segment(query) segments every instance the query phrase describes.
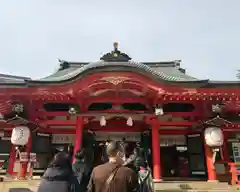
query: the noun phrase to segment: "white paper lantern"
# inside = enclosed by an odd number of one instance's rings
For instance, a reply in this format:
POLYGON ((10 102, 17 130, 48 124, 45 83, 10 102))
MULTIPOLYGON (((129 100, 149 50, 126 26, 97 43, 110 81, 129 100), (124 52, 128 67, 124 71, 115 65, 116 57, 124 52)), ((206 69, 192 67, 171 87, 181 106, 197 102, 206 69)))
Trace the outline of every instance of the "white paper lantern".
POLYGON ((223 145, 224 138, 223 133, 221 129, 217 127, 210 127, 206 128, 204 133, 205 137, 206 144, 211 147, 219 147, 223 145))
POLYGON ((15 127, 12 131, 11 139, 11 143, 15 145, 19 145, 23 146, 27 144, 30 136, 30 131, 28 127, 24 126, 19 126, 15 127))

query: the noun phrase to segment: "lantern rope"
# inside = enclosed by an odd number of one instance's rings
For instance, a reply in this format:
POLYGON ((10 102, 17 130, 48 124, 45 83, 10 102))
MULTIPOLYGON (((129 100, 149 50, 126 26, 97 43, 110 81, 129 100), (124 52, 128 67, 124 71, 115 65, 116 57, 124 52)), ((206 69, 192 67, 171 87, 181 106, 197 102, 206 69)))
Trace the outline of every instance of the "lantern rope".
POLYGON ((5 121, 8 123, 10 123, 15 120, 20 120, 24 122, 24 123, 28 123, 32 124, 36 126, 36 128, 31 130, 32 133, 36 132, 40 127, 39 125, 35 123, 24 118, 20 117, 17 115, 16 116, 5 121))

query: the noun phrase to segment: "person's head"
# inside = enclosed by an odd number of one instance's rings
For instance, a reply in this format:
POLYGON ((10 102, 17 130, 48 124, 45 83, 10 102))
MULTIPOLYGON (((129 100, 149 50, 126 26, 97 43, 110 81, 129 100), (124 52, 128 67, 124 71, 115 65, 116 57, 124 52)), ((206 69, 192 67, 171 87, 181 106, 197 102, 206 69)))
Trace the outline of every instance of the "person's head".
POLYGON ((50 164, 49 167, 61 167, 66 168, 70 166, 71 166, 71 161, 68 154, 65 152, 60 152, 56 154, 50 164))
POLYGON ((119 143, 121 142, 115 141, 111 141, 111 143, 110 141, 106 147, 106 152, 109 158, 109 160, 114 159, 119 160, 122 164, 123 162, 123 160, 122 160, 124 157, 124 150, 121 144, 119 143))
POLYGON ((87 149, 83 148, 79 150, 78 150, 75 155, 76 160, 85 161, 86 157, 86 150, 87 149))
POLYGON ((110 140, 106 140, 105 145, 107 146, 110 142, 110 140))
POLYGON ((145 163, 143 158, 139 157, 137 157, 134 163, 135 167, 138 169, 142 167, 142 168, 146 168, 146 163, 145 163))
POLYGON ((140 156, 140 148, 136 147, 135 147, 133 151, 133 153, 137 155, 138 156, 140 156))

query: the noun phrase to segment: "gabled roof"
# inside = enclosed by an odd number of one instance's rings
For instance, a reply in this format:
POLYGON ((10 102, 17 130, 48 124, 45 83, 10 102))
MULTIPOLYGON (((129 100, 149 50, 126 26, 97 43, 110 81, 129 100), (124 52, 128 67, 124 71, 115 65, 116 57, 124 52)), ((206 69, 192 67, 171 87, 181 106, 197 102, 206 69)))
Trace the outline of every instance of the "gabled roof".
POLYGON ((77 77, 89 72, 98 71, 135 71, 150 76, 159 80, 173 82, 197 82, 202 81, 193 77, 186 75, 180 67, 174 61, 170 62, 153 62, 139 63, 131 61, 125 62, 117 62, 119 61, 111 62, 102 61, 91 63, 87 63, 89 64, 84 63, 68 62, 64 61, 61 65, 62 69, 51 75, 47 77, 37 80, 37 82, 58 82, 70 80, 77 77))
POLYGON ((103 55, 98 62, 80 63, 64 61, 60 60, 60 64, 61 68, 55 73, 47 77, 38 80, 32 81, 31 80, 28 82, 37 83, 57 83, 71 80, 76 78, 80 78, 87 74, 95 72, 104 72, 113 71, 124 72, 126 71, 140 73, 144 75, 154 79, 158 81, 162 81, 170 83, 173 82, 183 83, 196 82, 205 82, 208 80, 199 80, 193 77, 186 75, 184 70, 180 67, 180 61, 160 62, 134 62, 131 57, 124 53, 118 50, 118 43, 114 41, 114 49, 110 52, 103 55))

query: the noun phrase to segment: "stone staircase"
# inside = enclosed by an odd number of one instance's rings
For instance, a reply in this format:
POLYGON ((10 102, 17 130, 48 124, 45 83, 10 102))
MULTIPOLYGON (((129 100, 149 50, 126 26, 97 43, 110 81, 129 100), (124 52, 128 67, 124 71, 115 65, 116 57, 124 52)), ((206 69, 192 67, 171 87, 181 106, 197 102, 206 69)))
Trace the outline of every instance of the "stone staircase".
POLYGON ((213 191, 218 192, 224 192, 237 191, 237 189, 232 188, 228 183, 216 182, 211 182, 185 181, 178 182, 176 181, 162 181, 164 182, 155 183, 154 186, 156 192, 163 192, 161 191, 168 192, 209 192, 213 191))

